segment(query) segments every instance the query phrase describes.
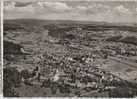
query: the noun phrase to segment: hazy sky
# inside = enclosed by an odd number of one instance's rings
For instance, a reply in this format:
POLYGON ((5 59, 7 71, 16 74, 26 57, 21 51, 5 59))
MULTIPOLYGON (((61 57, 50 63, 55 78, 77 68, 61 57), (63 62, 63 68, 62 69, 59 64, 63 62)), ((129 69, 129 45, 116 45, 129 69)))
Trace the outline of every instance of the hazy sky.
POLYGON ((101 2, 97 0, 92 1, 92 0, 69 0, 6 0, 4 3, 4 18, 7 19, 26 18, 46 19, 69 20, 75 20, 94 21, 98 21, 117 22, 136 22, 137 24, 137 1, 133 0, 134 1, 130 1, 124 0, 126 1, 121 1, 105 0, 101 2))

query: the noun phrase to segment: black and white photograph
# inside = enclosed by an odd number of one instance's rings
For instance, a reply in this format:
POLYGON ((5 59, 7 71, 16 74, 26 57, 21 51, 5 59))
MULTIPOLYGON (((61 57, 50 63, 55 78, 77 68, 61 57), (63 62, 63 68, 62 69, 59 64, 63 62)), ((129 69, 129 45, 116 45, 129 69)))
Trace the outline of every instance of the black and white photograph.
POLYGON ((3 8, 3 97, 52 97, 54 98, 59 97, 66 97, 71 98, 75 97, 96 98, 137 98, 137 0, 4 0, 3 3, 4 7, 3 8))

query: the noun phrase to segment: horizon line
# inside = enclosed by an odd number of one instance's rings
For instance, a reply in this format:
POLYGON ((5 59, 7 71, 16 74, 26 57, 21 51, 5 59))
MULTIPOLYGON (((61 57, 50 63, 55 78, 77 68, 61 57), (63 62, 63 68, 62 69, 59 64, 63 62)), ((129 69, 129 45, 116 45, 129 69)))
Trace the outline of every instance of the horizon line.
POLYGON ((51 21, 70 21, 81 22, 79 21, 84 22, 92 22, 105 23, 111 23, 124 24, 124 23, 127 24, 137 24, 137 22, 120 22, 114 21, 116 22, 103 21, 98 21, 94 20, 96 21, 92 20, 94 21, 88 20, 80 20, 66 19, 46 19, 32 18, 10 18, 6 19, 3 19, 3 21, 10 20, 38 20, 51 21))

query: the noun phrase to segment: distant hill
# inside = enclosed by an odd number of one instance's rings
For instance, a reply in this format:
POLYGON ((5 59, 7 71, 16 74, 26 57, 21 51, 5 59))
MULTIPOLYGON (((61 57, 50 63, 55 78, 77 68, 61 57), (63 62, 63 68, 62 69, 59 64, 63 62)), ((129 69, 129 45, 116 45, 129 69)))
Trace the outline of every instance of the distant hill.
POLYGON ((86 21, 80 21, 64 20, 47 20, 31 19, 16 19, 12 20, 4 20, 4 28, 6 29, 12 26, 12 27, 16 26, 18 28, 22 28, 22 27, 18 25, 24 24, 22 25, 33 26, 33 25, 42 26, 51 24, 55 25, 72 26, 74 25, 79 26, 85 29, 92 30, 106 30, 115 29, 127 31, 137 31, 137 23, 112 23, 102 22, 86 21))
POLYGON ((104 25, 119 26, 137 26, 137 23, 111 23, 105 22, 101 21, 103 22, 93 21, 81 21, 67 20, 48 20, 34 19, 6 19, 5 18, 4 23, 16 22, 27 23, 32 23, 30 24, 37 23, 48 23, 61 24, 61 23, 64 24, 62 23, 67 24, 83 24, 98 25, 104 25))

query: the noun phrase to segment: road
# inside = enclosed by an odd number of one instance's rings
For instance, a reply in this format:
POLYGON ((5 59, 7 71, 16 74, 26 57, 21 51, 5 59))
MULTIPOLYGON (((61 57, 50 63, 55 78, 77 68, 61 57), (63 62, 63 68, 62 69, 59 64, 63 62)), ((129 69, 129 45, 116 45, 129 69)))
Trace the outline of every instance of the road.
POLYGON ((134 63, 127 60, 122 60, 118 58, 108 56, 110 57, 107 57, 111 60, 124 64, 126 64, 121 66, 126 66, 131 67, 137 69, 137 63, 134 63))

